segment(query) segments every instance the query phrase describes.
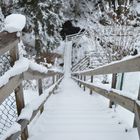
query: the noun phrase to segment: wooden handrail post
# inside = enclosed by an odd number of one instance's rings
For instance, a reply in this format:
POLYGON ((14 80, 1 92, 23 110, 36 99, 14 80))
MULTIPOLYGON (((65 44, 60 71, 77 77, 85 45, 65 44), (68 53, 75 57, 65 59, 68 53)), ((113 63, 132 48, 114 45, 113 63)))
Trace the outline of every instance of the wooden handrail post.
MULTIPOLYGON (((84 76, 84 81, 86 81, 86 76, 84 76)), ((84 86, 84 92, 86 89, 85 84, 84 86)))
MULTIPOLYGON (((82 74, 80 77, 80 80, 84 79, 83 78, 82 74)), ((83 84, 80 84, 80 88, 82 85, 83 84)))
MULTIPOLYGON (((53 75, 52 78, 53 82, 52 80, 52 86, 55 82, 55 75, 53 75)), ((54 95, 54 91, 53 89, 53 93, 54 95)))
MULTIPOLYGON (((39 95, 43 94, 43 90, 42 81, 40 78, 38 81, 38 89, 39 95)), ((44 105, 40 110, 40 113, 42 113, 44 109, 44 105)))
MULTIPOLYGON (((112 81, 111 88, 115 89, 116 87, 117 78, 117 74, 115 74, 113 73, 112 77, 112 81)), ((109 108, 113 108, 112 107, 114 104, 114 102, 110 100, 109 104, 109 108)))
MULTIPOLYGON (((91 83, 93 83, 93 74, 91 77, 91 83)), ((91 88, 90 90, 90 94, 91 96, 93 92, 91 88)))
MULTIPOLYGON (((23 91, 22 82, 15 90, 15 95, 16 101, 17 111, 18 117, 20 115, 21 111, 25 106, 24 99, 23 91)), ((12 67, 15 63, 15 61, 19 59, 18 47, 18 43, 17 46, 16 46, 12 49, 10 51, 11 61, 11 65, 12 67)), ((22 133, 21 136, 21 140, 27 140, 28 136, 28 131, 27 126, 22 133)))
POLYGON ((135 104, 135 120, 137 127, 139 136, 140 138, 140 108, 138 104, 136 102, 135 104))
MULTIPOLYGON (((138 127, 136 117, 136 115, 135 115, 133 124, 133 128, 134 128, 138 127)), ((138 98, 139 101, 140 99, 140 85, 139 85, 138 98)))
MULTIPOLYGON (((79 75, 77 75, 78 80, 79 79, 79 75)), ((79 85, 80 85, 79 81, 78 84, 79 85)))

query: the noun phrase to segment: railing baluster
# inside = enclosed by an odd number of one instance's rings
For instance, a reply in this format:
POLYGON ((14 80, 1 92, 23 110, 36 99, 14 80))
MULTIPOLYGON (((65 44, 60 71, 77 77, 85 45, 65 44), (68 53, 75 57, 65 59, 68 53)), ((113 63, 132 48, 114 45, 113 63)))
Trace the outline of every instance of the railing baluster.
MULTIPOLYGON (((116 87, 117 78, 117 74, 113 74, 112 77, 112 81, 111 88, 115 89, 116 87)), ((109 108, 113 108, 112 107, 115 103, 114 102, 110 100, 109 104, 109 108)))
MULTIPOLYGON (((137 122, 136 117, 137 119, 136 114, 135 115, 133 124, 133 128, 139 127, 137 124, 137 122)), ((139 101, 140 99, 140 85, 139 85, 138 98, 139 101)))
MULTIPOLYGON (((91 83, 93 83, 93 74, 91 77, 91 83)), ((90 90, 90 94, 91 96, 93 92, 91 88, 90 90)))
MULTIPOLYGON (((83 78, 82 74, 80 77, 80 80, 84 79, 83 78)), ((80 84, 80 88, 82 86, 81 82, 80 84)))
MULTIPOLYGON (((43 90, 42 81, 40 78, 38 81, 38 89, 39 95, 43 94, 43 90)), ((44 105, 40 110, 40 113, 42 113, 44 109, 44 105)))
MULTIPOLYGON (((22 82, 15 90, 15 96, 16 100, 17 110, 18 115, 20 115, 21 111, 25 106, 24 100, 23 89, 22 82)), ((16 45, 13 49, 10 50, 10 54, 12 61, 11 60, 11 65, 12 67, 15 63, 15 61, 19 59, 18 45, 17 43, 17 47, 16 45)), ((28 136, 28 131, 27 126, 22 133, 21 135, 21 139, 23 140, 27 140, 28 136)))
MULTIPOLYGON (((84 76, 84 81, 86 81, 86 76, 84 76)), ((86 89, 85 84, 84 86, 84 92, 86 89)))

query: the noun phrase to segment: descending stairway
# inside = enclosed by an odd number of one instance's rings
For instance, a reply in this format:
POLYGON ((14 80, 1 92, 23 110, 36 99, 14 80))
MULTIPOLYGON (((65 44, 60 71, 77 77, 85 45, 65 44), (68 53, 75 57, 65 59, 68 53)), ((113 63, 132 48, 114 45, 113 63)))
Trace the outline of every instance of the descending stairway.
POLYGON ((125 130, 127 126, 124 124, 119 124, 119 118, 115 114, 113 110, 108 108, 107 102, 99 95, 95 93, 91 96, 88 91, 85 92, 81 89, 78 86, 70 77, 70 65, 71 61, 70 57, 71 43, 65 47, 70 47, 66 48, 65 59, 65 76, 63 80, 55 94, 51 96, 47 102, 46 102, 44 111, 40 117, 37 121, 32 127, 29 132, 29 140, 138 140, 137 131, 138 130, 134 129, 126 133, 125 130))
POLYGON ((119 120, 119 119, 115 117, 115 113, 111 110, 108 108, 107 104, 103 102, 102 98, 98 95, 96 95, 96 94, 92 96, 87 93, 83 92, 77 85, 74 81, 68 78, 65 78, 61 84, 59 88, 59 93, 52 96, 48 101, 45 106, 45 111, 34 126, 30 134, 30 140, 79 140, 124 140, 137 140, 137 132, 130 132, 126 133, 125 130, 126 127, 125 124, 118 124, 119 120))

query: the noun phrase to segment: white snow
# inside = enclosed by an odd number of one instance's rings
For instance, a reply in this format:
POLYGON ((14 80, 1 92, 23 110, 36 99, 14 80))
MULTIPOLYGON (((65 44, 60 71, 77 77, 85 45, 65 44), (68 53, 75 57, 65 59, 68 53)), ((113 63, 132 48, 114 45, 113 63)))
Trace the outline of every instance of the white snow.
POLYGON ((7 82, 8 84, 9 79, 14 76, 18 75, 28 70, 29 69, 30 69, 41 72, 42 73, 47 73, 48 71, 49 70, 45 67, 36 63, 33 61, 29 60, 26 58, 23 57, 21 58, 17 61, 16 61, 14 66, 2 76, 0 78, 0 87, 4 86, 7 82))
POLYGON ((33 100, 29 101, 31 102, 27 104, 26 105, 24 109, 22 109, 20 116, 19 115, 18 120, 23 119, 29 120, 29 122, 32 116, 33 111, 37 110, 40 105, 44 102, 49 95, 49 94, 59 82, 62 78, 60 79, 54 84, 48 88, 45 92, 46 93, 44 93, 41 95, 37 97, 33 100))
POLYGON ((19 124, 15 122, 12 126, 1 139, 2 140, 4 140, 8 137, 17 132, 20 132, 21 131, 21 127, 20 124, 19 124))
POLYGON ((7 16, 5 20, 5 31, 8 31, 10 33, 21 31, 23 31, 21 30, 25 27, 26 21, 26 17, 24 15, 18 14, 12 14, 8 16, 7 16))

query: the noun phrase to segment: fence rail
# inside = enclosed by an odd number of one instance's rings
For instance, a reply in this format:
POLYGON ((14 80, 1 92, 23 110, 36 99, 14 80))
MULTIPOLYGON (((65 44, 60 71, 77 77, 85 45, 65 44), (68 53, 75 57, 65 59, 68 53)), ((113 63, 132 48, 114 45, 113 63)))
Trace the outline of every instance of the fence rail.
MULTIPOLYGON (((0 88, 0 104, 1 104, 6 100, 14 90, 15 94, 17 110, 18 115, 20 115, 21 112, 24 107, 25 107, 23 93, 22 81, 27 80, 38 80, 39 97, 42 93, 42 79, 49 77, 53 77, 53 83, 52 88, 45 100, 39 105, 37 109, 33 111, 32 115, 30 120, 25 119, 21 119, 16 122, 21 125, 21 130, 18 132, 16 132, 13 134, 8 135, 5 139, 8 140, 14 140, 21 136, 21 140, 27 140, 28 136, 28 132, 27 125, 31 122, 38 112, 42 113, 44 104, 51 95, 63 78, 63 73, 59 72, 56 72, 52 70, 48 70, 47 74, 36 70, 33 70, 29 68, 27 71, 23 72, 22 73, 15 76, 10 77, 9 81, 4 85, 1 87, 0 88)), ((19 54, 17 46, 20 39, 21 38, 16 37, 16 33, 8 34, 10 33, 2 32, 4 33, 0 33, 0 40, 1 38, 0 47, 0 56, 9 51, 12 59, 11 64, 12 67, 17 60, 19 59, 19 54)))
MULTIPOLYGON (((136 55, 138 56, 134 56, 128 59, 125 59, 117 62, 113 62, 113 63, 102 66, 98 68, 89 70, 74 72, 72 74, 72 78, 80 84, 80 88, 82 84, 83 85, 85 90, 85 86, 86 87, 107 98, 110 100, 110 103, 115 102, 115 103, 120 105, 126 109, 134 113, 135 115, 136 123, 138 130, 139 136, 140 138, 140 108, 139 99, 136 100, 129 97, 124 96, 123 94, 121 95, 119 94, 119 90, 113 90, 114 87, 115 89, 115 85, 116 81, 114 81, 115 77, 117 73, 132 72, 139 72, 140 70, 140 55, 136 55), (87 76, 91 76, 92 83, 93 81, 93 76, 98 75, 104 75, 106 74, 113 74, 112 87, 110 90, 104 88, 100 86, 94 85, 96 84, 90 83, 85 81, 86 77, 87 76), (84 75, 84 80, 81 80, 82 78, 84 75)), ((140 92, 139 95, 140 97, 140 92)))
POLYGON ((75 75, 73 74, 86 75, 100 75, 107 74, 116 73, 131 72, 140 71, 140 55, 138 55, 133 57, 132 57, 126 60, 119 61, 114 63, 108 64, 104 66, 102 66, 98 68, 89 70, 74 72, 71 74, 75 75))

